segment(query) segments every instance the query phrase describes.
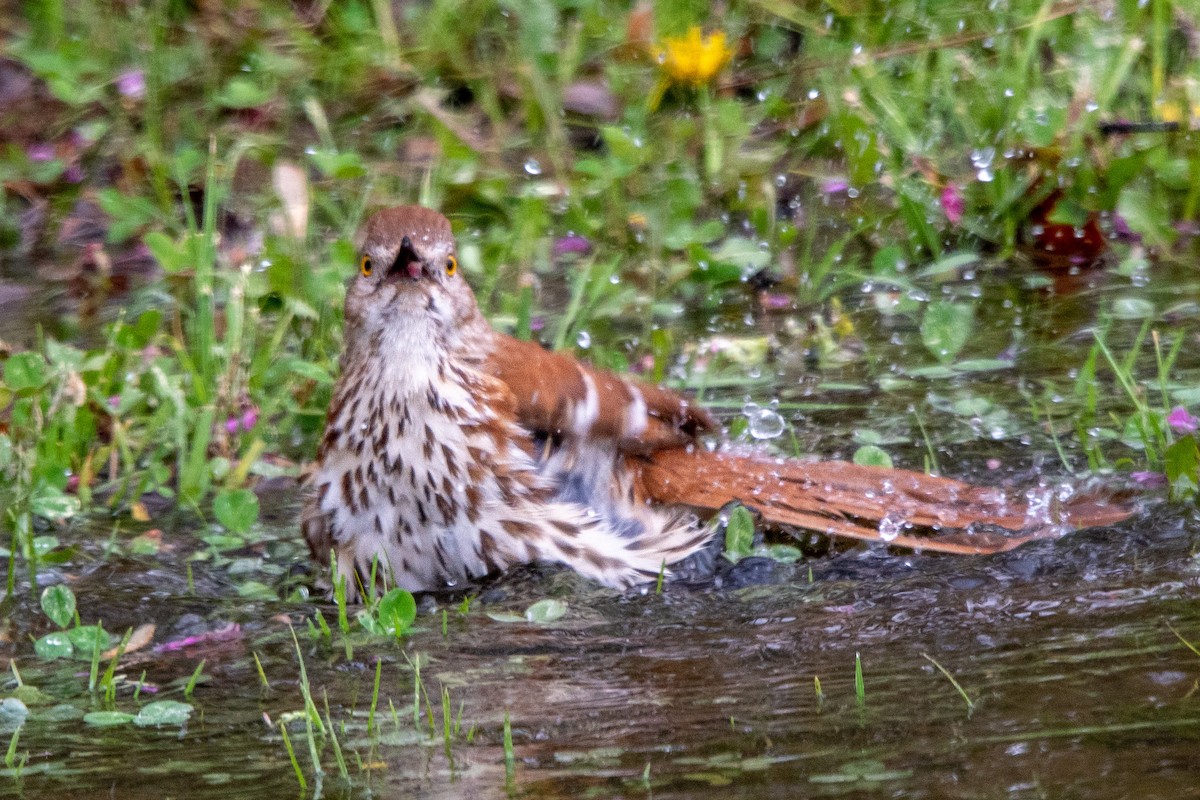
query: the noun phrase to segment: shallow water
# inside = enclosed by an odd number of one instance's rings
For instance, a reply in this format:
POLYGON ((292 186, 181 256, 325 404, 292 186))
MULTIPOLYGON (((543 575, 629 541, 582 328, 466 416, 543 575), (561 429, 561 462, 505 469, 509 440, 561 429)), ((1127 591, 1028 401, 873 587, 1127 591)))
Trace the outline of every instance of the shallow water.
MULTIPOLYGON (((531 570, 506 579, 464 617, 450 604, 444 636, 439 612, 421 614, 418 629, 401 644, 359 642, 348 660, 339 642, 315 644, 302 627, 312 605, 235 601, 218 580, 198 582, 195 595, 162 589, 143 563, 119 561, 76 579, 85 619, 102 614, 110 630, 152 618, 165 633, 192 614, 210 626, 238 622, 237 636, 130 663, 127 674, 159 685, 158 697, 174 697, 202 658, 207 679, 194 691, 195 716, 183 729, 93 729, 80 722, 27 722, 19 743, 32 754, 23 778, 7 787, 32 797, 110 793, 126 797, 241 797, 291 795, 298 791, 282 741, 264 721, 301 708, 295 652, 280 613, 298 625, 304 662, 323 714, 325 697, 355 785, 344 787, 324 739, 325 791, 331 796, 491 797, 506 794, 501 740, 504 714, 510 715, 517 763, 510 790, 518 796, 755 797, 771 794, 1039 797, 1064 791, 1083 797, 1180 797, 1192 792, 1200 761, 1200 658, 1185 649, 1166 624, 1191 641, 1200 640, 1198 521, 1161 510, 1117 529, 1083 532, 980 560, 851 552, 807 564, 775 567, 769 583, 734 590, 669 588, 662 596, 601 591, 561 572, 531 570), (495 621, 487 612, 519 610, 546 595, 567 600, 567 615, 551 625, 495 621), (404 656, 421 659, 421 679, 432 698, 436 735, 431 737, 423 703, 419 730, 412 723, 413 673, 404 656), (379 735, 365 732, 376 658, 382 662, 379 735), (461 727, 446 755, 439 697, 444 686, 461 727), (973 711, 926 655, 952 673, 975 704, 973 711), (855 654, 861 657, 865 694, 857 703, 854 686, 855 654), (259 656, 272 687, 261 689, 252 654, 259 656)), ((14 646, 24 681, 85 711, 91 708, 78 666, 54 669, 36 662, 20 643, 14 646)), ((309 767, 302 724, 290 727, 302 765, 309 767)), ((9 619, 36 617, 26 602, 9 619)), ((133 707, 127 689, 116 705, 133 707)))
MULTIPOLYGON (((752 561, 724 571, 718 584, 618 595, 551 568, 521 570, 488 587, 464 615, 456 598, 425 598, 417 628, 399 643, 354 635, 348 658, 331 605, 253 599, 264 592, 284 597, 303 581, 292 492, 263 503, 276 511, 250 544, 225 550, 197 541, 195 520, 157 519, 166 543, 156 555, 132 556, 124 532, 108 555, 109 526, 80 524, 57 535, 80 546, 69 563, 42 571, 41 582, 67 581, 78 597, 81 618, 115 631, 154 621, 154 644, 123 659, 116 707, 136 711, 133 684, 143 672, 157 699, 183 699, 183 686, 204 661, 186 726, 94 728, 73 717, 105 706, 87 692, 88 662, 40 662, 29 640, 50 630, 28 589, 5 608, 0 657, 14 659, 22 680, 47 695, 22 728, 15 753, 29 753, 23 771, 0 774, 0 795, 224 798, 294 796, 301 792, 275 722, 303 707, 293 626, 317 708, 331 723, 352 781, 340 778, 332 736, 313 737, 325 775, 317 782, 302 719, 287 727, 311 797, 715 797, 812 796, 1176 798, 1193 794, 1200 771, 1200 659, 1176 638, 1200 643, 1200 520, 1195 511, 1150 502, 1125 523, 978 559, 897 554, 862 548, 788 565, 752 561), (566 601, 566 615, 548 625, 499 620, 549 596, 566 601), (511 719, 515 769, 506 777, 502 727, 511 719), (367 730, 377 660, 382 665, 375 730, 367 730), (332 641, 313 634, 308 621, 320 612, 334 629, 332 641), (413 724, 414 661, 425 689, 413 724), (459 729, 444 737, 442 690, 459 729), (855 698, 855 655, 861 659, 864 696, 855 698), (932 660, 954 676, 974 705, 970 706, 932 660)), ((797 422, 795 449, 848 457, 863 428, 886 434, 896 463, 920 469, 927 450, 909 407, 919 409, 943 473, 1014 486, 1072 481, 1029 407, 1052 386, 1070 390, 1069 369, 1082 364, 1097 316, 1131 295, 1163 307, 1200 295, 1195 286, 1164 281, 1169 290, 1138 289, 1116 278, 1071 294, 1046 292, 1005 275, 946 287, 946 292, 982 292, 991 309, 968 355, 988 359, 1013 347, 1013 368, 935 379, 914 377, 906 370, 929 361, 909 324, 864 313, 861 334, 892 368, 887 382, 861 363, 821 370, 782 355, 750 391, 756 403, 779 398, 783 414, 797 422), (992 405, 976 415, 954 404, 983 398, 992 405)), ((707 392, 722 407, 737 409, 745 397, 740 389, 707 392)), ((1113 327, 1114 350, 1131 340, 1140 319, 1113 327)), ((1179 378, 1196 377, 1196 359, 1185 351, 1179 378)), ((772 333, 780 318, 760 319, 747 333, 772 333)), ((1071 426, 1069 409, 1055 414, 1065 433, 1071 426)))

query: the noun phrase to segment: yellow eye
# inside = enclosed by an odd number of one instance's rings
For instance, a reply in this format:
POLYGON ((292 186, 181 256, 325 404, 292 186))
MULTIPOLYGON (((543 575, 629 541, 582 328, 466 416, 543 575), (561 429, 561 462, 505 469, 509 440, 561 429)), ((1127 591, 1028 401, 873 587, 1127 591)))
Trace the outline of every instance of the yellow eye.
POLYGON ((458 266, 457 259, 453 256, 449 256, 446 263, 446 273, 448 276, 452 276, 456 273, 458 266))
POLYGON ((373 268, 372 259, 368 256, 364 255, 361 259, 360 264, 360 272, 364 277, 368 277, 371 275, 373 268))

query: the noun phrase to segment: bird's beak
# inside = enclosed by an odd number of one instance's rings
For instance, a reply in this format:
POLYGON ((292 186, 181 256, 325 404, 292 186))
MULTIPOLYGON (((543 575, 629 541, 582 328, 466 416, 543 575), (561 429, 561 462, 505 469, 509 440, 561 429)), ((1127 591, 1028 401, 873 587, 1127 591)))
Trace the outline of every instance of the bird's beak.
POLYGON ((414 281, 421 277, 423 269, 423 262, 408 236, 404 236, 395 260, 389 268, 387 274, 387 278, 398 278, 407 277, 414 281))

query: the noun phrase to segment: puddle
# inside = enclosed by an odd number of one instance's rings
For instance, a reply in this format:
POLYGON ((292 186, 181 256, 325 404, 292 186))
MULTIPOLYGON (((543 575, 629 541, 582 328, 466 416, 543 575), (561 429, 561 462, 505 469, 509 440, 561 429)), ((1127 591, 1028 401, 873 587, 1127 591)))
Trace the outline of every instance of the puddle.
MULTIPOLYGON (((348 657, 332 606, 299 599, 304 551, 295 532, 296 497, 286 493, 250 542, 199 542, 195 520, 156 519, 166 545, 154 555, 132 555, 132 533, 81 524, 55 535, 80 547, 68 563, 45 568, 41 580, 73 588, 82 620, 117 632, 154 622, 154 645, 126 657, 118 671, 116 709, 134 711, 148 698, 180 700, 202 661, 183 726, 97 728, 79 717, 107 706, 102 694, 88 693, 89 662, 37 659, 30 640, 52 629, 28 590, 5 608, 0 657, 15 664, 3 690, 16 691, 16 675, 46 696, 31 708, 13 751, 24 767, 3 769, 3 793, 29 798, 75 796, 220 798, 298 796, 758 798, 764 796, 1042 797, 1062 793, 1092 798, 1188 796, 1200 771, 1200 660, 1176 636, 1200 643, 1200 522, 1195 511, 1152 504, 1126 523, 979 559, 891 554, 865 549, 753 569, 726 585, 618 595, 551 568, 521 570, 488 587, 464 614, 460 597, 423 599, 416 628, 400 643, 354 636, 348 657), (288 624, 294 628, 316 709, 330 733, 311 737, 325 775, 313 775, 297 651, 288 624), (565 601, 566 614, 547 624, 505 621, 545 597, 565 601), (302 793, 277 724, 288 719, 288 739, 308 783, 302 793), (511 724, 513 764, 505 767, 505 717, 511 724), (334 631, 327 638, 311 622, 319 611, 334 631), (415 663, 423 690, 414 710, 415 663), (856 656, 861 664, 862 694, 856 693, 856 656), (372 713, 377 662, 381 683, 372 713)), ((1112 286, 1064 296, 1025 286, 1016 272, 981 279, 976 288, 999 313, 981 321, 971 358, 1007 358, 1012 365, 940 378, 914 377, 903 367, 869 370, 860 362, 821 370, 781 356, 757 382, 705 391, 730 422, 748 398, 763 406, 773 400, 797 433, 766 444, 848 458, 870 430, 898 464, 919 469, 931 451, 945 474, 1019 485, 1070 480, 1047 429, 1031 412, 1048 392, 1068 392, 1099 315, 1133 290, 1112 286)), ((926 360, 908 323, 865 312, 859 333, 884 362, 910 366, 926 360)), ((698 318, 682 335, 774 334, 772 317, 751 330, 698 318)), ((1110 333, 1118 352, 1141 323, 1118 321, 1110 333)), ((1160 307, 1180 295, 1137 289, 1136 293, 1160 307)), ((1199 363, 1185 351, 1177 373, 1194 377, 1199 363)), ((1072 426, 1070 408, 1053 414, 1064 435, 1072 426)))

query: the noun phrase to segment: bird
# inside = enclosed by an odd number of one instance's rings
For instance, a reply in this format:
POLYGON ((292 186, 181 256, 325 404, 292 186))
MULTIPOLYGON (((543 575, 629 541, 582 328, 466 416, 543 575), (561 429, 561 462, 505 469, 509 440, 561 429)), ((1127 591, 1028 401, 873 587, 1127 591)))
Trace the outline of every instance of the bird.
POLYGON ((708 546, 716 527, 703 522, 735 500, 757 513, 763 524, 910 549, 966 554, 992 553, 1073 527, 1109 524, 1129 515, 1122 505, 1082 498, 1061 508, 1053 520, 1037 503, 947 477, 836 461, 809 462, 711 443, 721 429, 711 412, 674 390, 595 368, 576 358, 496 331, 484 316, 460 268, 451 223, 435 210, 411 205, 378 210, 363 225, 357 270, 346 291, 343 353, 316 458, 305 478, 301 530, 315 560, 354 600, 390 586, 418 592, 453 589, 524 563, 558 562, 605 586, 624 589, 662 579, 672 566, 708 546))

